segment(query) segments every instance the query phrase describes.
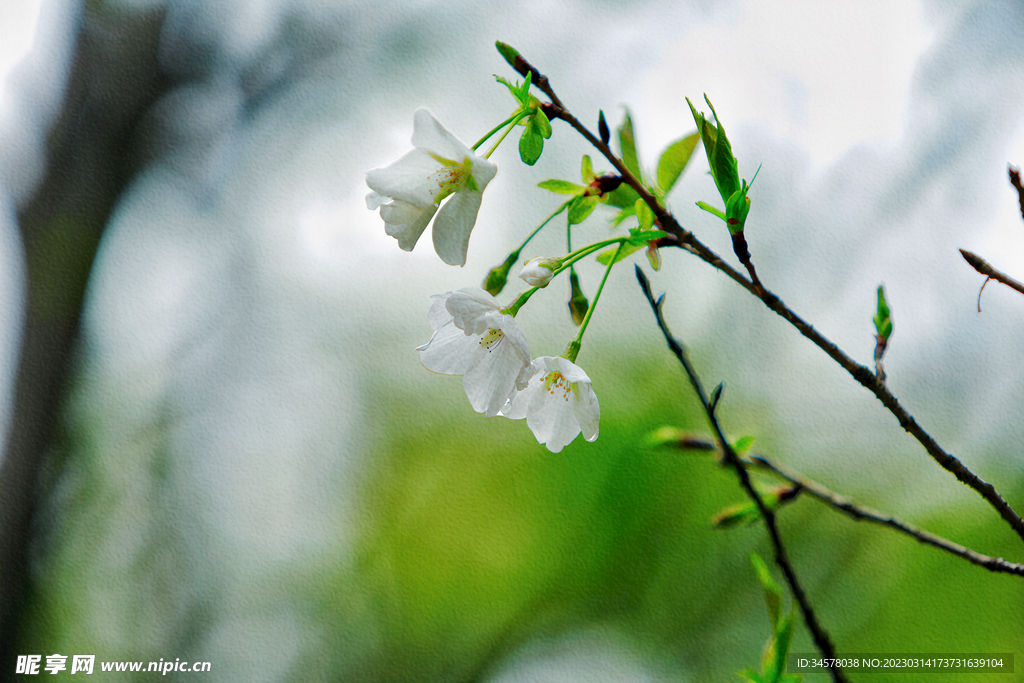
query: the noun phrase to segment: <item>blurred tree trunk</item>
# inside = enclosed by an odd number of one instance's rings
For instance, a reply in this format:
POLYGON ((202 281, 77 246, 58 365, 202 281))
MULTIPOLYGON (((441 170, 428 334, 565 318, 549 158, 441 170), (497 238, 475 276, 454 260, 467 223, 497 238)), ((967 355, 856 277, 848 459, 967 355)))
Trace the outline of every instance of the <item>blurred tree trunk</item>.
POLYGON ((26 260, 26 296, 16 381, 13 419, 0 471, 0 667, 13 672, 20 624, 31 595, 29 555, 34 536, 32 522, 43 492, 40 479, 44 458, 58 437, 60 409, 71 377, 87 282, 103 231, 117 202, 139 170, 140 156, 132 147, 142 114, 172 85, 158 70, 157 47, 164 14, 162 9, 132 10, 89 1, 83 10, 76 37, 70 76, 61 111, 48 137, 46 174, 28 201, 19 207, 18 219, 26 260))

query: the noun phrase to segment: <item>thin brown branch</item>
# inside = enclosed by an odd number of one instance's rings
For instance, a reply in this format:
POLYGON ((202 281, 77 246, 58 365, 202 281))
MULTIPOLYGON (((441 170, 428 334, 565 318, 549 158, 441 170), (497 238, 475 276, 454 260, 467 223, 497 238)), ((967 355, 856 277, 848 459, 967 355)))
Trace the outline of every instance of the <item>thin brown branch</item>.
MULTIPOLYGON (((963 257, 975 270, 991 279, 995 280, 1023 294, 1024 294, 1024 284, 995 269, 986 261, 972 252, 961 249, 959 250, 963 257)), ((979 313, 980 311, 980 291, 979 293, 979 313)))
MULTIPOLYGON (((857 363, 838 347, 784 304, 781 299, 763 287, 756 284, 723 261, 717 254, 705 246, 689 231, 685 230, 658 200, 629 170, 607 145, 597 138, 576 118, 560 104, 563 110, 559 116, 575 129, 613 164, 626 183, 630 185, 653 211, 662 229, 674 236, 679 246, 694 254, 722 272, 763 301, 766 306, 795 327, 804 336, 820 348, 849 373, 855 380, 874 394, 878 399, 896 418, 902 428, 914 437, 937 463, 984 498, 1024 541, 1024 519, 1004 500, 995 487, 974 473, 958 459, 945 451, 929 433, 899 403, 883 382, 867 367, 857 363)), ((547 95, 553 97, 554 93, 545 80, 547 95)))
POLYGON ((799 486, 808 494, 857 520, 865 520, 888 527, 912 537, 920 542, 950 553, 991 571, 1024 576, 1024 564, 1015 563, 982 554, 887 514, 855 503, 845 497, 834 492, 822 484, 771 460, 765 456, 759 454, 748 457, 751 464, 759 468, 767 469, 791 484, 799 486))
MULTIPOLYGON (((696 372, 690 363, 682 344, 671 335, 664 320, 661 307, 661 299, 655 301, 646 278, 637 265, 636 274, 645 295, 656 317, 657 323, 669 347, 682 365, 700 401, 708 423, 714 434, 719 449, 724 455, 724 462, 735 470, 746 493, 755 503, 766 525, 775 553, 775 561, 783 572, 815 643, 825 659, 835 660, 835 649, 827 633, 818 621, 810 602, 798 579, 790 561, 776 523, 774 514, 753 486, 746 468, 725 437, 717 420, 714 407, 710 403, 696 372)), ((839 682, 847 680, 838 665, 830 663, 829 668, 833 681, 839 682)))

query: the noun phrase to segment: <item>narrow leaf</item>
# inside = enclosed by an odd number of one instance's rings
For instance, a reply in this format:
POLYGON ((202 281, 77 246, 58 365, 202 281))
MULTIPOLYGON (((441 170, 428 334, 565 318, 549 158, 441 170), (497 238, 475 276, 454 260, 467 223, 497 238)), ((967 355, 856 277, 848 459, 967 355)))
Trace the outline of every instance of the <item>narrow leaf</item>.
POLYGON ((601 253, 597 256, 597 261, 606 266, 612 263, 612 259, 618 249, 618 258, 615 259, 615 264, 643 248, 643 244, 635 245, 626 243, 619 251, 618 247, 614 247, 601 253))
POLYGON ((622 160, 629 171, 637 178, 642 180, 637 157, 633 128, 631 118, 627 109, 624 121, 618 132, 621 150, 622 160))
POLYGON ((659 161, 657 171, 657 184, 666 195, 670 191, 686 166, 700 138, 699 132, 693 134, 675 142, 668 147, 662 155, 659 161))
POLYGON ((641 228, 646 230, 653 227, 655 220, 655 215, 649 206, 642 198, 638 198, 634 206, 637 217, 641 228))
POLYGON ((758 579, 762 586, 766 600, 773 635, 776 631, 781 613, 782 590, 771 575, 770 571, 762 559, 755 553, 751 553, 750 559, 758 579))
POLYGON ((590 184, 596 177, 593 171, 592 162, 589 155, 584 155, 581 164, 581 176, 585 184, 590 184))
POLYGON ((726 220, 726 214, 712 206, 702 201, 697 201, 696 203, 698 207, 714 215, 723 220, 726 220))
POLYGON ((568 181, 556 179, 549 179, 538 183, 539 187, 555 193, 566 194, 581 194, 585 191, 585 187, 568 181))

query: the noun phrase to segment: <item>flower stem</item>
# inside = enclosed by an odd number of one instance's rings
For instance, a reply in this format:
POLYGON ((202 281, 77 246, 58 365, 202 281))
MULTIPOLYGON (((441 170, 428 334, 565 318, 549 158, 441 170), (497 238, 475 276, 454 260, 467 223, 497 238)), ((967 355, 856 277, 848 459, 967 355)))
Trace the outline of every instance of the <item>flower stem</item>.
MULTIPOLYGON (((554 271, 553 277, 567 269, 573 264, 595 251, 612 244, 618 244, 619 248, 616 252, 616 257, 629 237, 616 237, 594 243, 570 253, 563 260, 562 266, 554 271)), ((520 309, 540 287, 533 287, 523 292, 511 305, 500 311, 514 317, 520 309)), ((594 306, 592 303, 588 316, 581 325, 581 337, 594 306)), ((603 279, 595 296, 594 305, 600 296, 601 289, 605 283, 603 279)), ((609 264, 609 269, 615 262, 613 258, 612 264, 609 264)), ((607 270, 603 278, 607 278, 607 270)))
POLYGON ((573 200, 569 200, 564 203, 545 219, 525 240, 516 251, 521 252, 525 247, 540 231, 542 229, 554 218, 566 209, 573 200))
MULTIPOLYGON (((600 299, 602 292, 611 270, 617 261, 617 259, 625 243, 624 238, 619 244, 614 255, 608 265, 587 312, 580 326, 579 331, 575 340, 575 349, 577 354, 582 341, 583 336, 600 299)), ((570 359, 570 361, 575 362, 575 358, 570 359)))
POLYGON ((493 135, 504 126, 508 125, 507 129, 503 132, 501 136, 483 156, 485 158, 489 158, 517 123, 529 114, 529 110, 519 110, 517 113, 489 132, 479 141, 472 148, 474 151, 485 141, 493 135))
POLYGON ((508 124, 521 118, 522 110, 519 110, 506 120, 496 126, 486 134, 470 148, 475 151, 487 140, 502 128, 508 124))

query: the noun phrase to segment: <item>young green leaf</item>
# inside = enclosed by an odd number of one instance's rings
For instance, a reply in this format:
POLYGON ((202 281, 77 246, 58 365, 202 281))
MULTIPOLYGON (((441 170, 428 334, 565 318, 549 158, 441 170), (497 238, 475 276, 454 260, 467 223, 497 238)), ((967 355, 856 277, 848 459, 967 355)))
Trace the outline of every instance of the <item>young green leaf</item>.
POLYGON ((742 525, 747 525, 751 524, 760 518, 760 512, 755 503, 751 501, 747 501, 725 507, 712 517, 712 525, 716 528, 729 528, 742 525))
POLYGON ((583 193, 586 189, 585 187, 568 181, 556 179, 550 179, 541 182, 537 185, 541 188, 555 193, 564 194, 571 194, 578 195, 583 193))
POLYGON ((532 117, 539 132, 544 139, 549 139, 552 134, 552 130, 550 121, 544 111, 539 107, 537 107, 532 117))
POLYGON ((883 340, 887 340, 891 334, 893 326, 890 316, 890 311, 885 298, 884 288, 880 285, 877 291, 878 298, 877 307, 877 312, 874 321, 878 337, 883 340))
POLYGON ((766 601, 773 634, 777 632, 781 612, 782 598, 782 590, 773 578, 766 564, 756 553, 751 553, 750 559, 758 579, 762 586, 766 601))
POLYGON ((789 614, 782 617, 778 626, 774 639, 771 659, 765 662, 764 671, 765 678, 774 682, 779 682, 786 670, 788 655, 792 639, 794 627, 794 615, 791 611, 789 614))
POLYGON ((639 167, 631 118, 627 109, 624 121, 618 132, 621 151, 622 161, 629 171, 638 179, 642 179, 639 167))
POLYGON ((726 218, 726 214, 705 202, 701 201, 697 201, 696 204, 698 207, 714 215, 723 220, 727 220, 726 218))
POLYGON ((581 177, 584 183, 589 184, 594 180, 596 176, 593 170, 592 163, 589 155, 583 155, 581 163, 581 177))
POLYGON ((710 408, 713 413, 715 410, 724 390, 724 382, 718 384, 712 392, 708 402, 710 408))
POLYGON ((534 165, 541 156, 543 149, 543 138, 541 134, 537 129, 535 117, 530 117, 520 140, 519 147, 520 154, 522 161, 528 165, 534 165))
POLYGON ((636 244, 625 243, 620 250, 617 245, 601 253, 597 256, 597 261, 606 266, 610 264, 618 251, 618 257, 614 259, 616 264, 634 253, 645 247, 645 243, 636 244))
POLYGON ((738 672, 739 677, 751 683, 769 683, 759 673, 747 666, 743 671, 738 672))
POLYGON ((737 455, 742 456, 751 449, 756 437, 748 435, 740 438, 733 445, 733 450, 737 455))
POLYGON ((664 152, 659 161, 657 169, 657 183, 664 194, 668 194, 685 168, 700 137, 700 133, 695 133, 671 144, 664 152))
POLYGON ((569 206, 568 213, 568 224, 571 225, 579 224, 588 217, 600 200, 599 196, 593 195, 582 195, 576 197, 569 206))
POLYGON ((634 209, 637 216, 640 228, 647 230, 653 227, 655 220, 655 215, 647 203, 642 199, 637 199, 634 205, 634 209))
POLYGON ((626 244, 640 246, 646 246, 647 242, 668 236, 668 233, 660 230, 646 230, 642 228, 631 228, 629 237, 626 244))

